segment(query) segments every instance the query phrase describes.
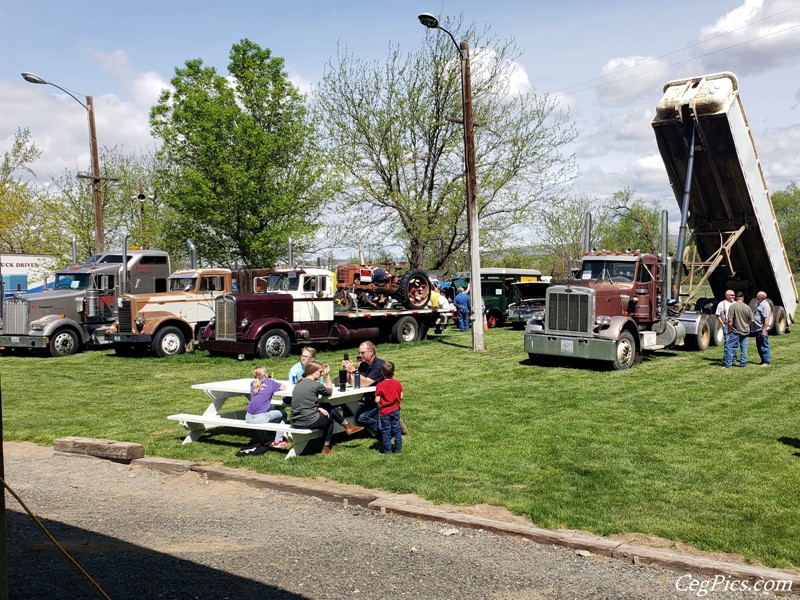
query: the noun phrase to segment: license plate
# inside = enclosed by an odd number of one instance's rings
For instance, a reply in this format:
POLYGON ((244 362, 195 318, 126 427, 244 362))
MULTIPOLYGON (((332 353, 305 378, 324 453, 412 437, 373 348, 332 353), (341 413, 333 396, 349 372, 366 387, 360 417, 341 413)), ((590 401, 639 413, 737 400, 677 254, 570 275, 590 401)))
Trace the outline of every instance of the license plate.
POLYGON ((11 339, 11 343, 13 344, 17 344, 20 342, 20 338, 17 336, 12 336, 11 339))
POLYGON ((561 353, 574 353, 574 341, 570 340, 561 340, 561 353))

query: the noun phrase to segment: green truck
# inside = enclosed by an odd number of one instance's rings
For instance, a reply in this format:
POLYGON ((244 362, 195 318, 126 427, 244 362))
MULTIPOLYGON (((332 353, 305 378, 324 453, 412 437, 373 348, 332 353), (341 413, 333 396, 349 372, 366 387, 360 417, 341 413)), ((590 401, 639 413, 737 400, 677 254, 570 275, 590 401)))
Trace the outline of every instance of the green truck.
MULTIPOLYGON (((520 282, 540 282, 543 274, 537 269, 508 268, 481 268, 481 295, 485 309, 485 315, 487 326, 491 328, 502 326, 508 319, 509 305, 520 300, 517 289, 513 284, 520 282)), ((460 286, 466 289, 470 281, 470 272, 459 272, 452 278, 452 286, 456 291, 460 286)))

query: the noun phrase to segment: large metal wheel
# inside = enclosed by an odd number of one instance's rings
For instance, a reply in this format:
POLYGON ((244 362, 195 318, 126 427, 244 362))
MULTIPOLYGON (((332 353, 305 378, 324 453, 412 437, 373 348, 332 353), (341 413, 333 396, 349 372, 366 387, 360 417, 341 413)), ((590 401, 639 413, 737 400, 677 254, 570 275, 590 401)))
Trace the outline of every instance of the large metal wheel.
POLYGON ((693 350, 703 351, 707 350, 711 343, 712 334, 711 333, 711 326, 707 317, 707 315, 701 315, 698 322, 697 331, 694 335, 687 337, 687 343, 693 350))
POLYGON ((788 328, 788 321, 785 309, 781 306, 775 306, 773 312, 773 322, 771 332, 775 335, 784 335, 788 328))
POLYGON ((268 331, 260 337, 258 348, 258 356, 263 359, 270 358, 283 358, 288 357, 291 349, 291 344, 289 336, 284 330, 278 329, 274 329, 268 331))
POLYGON ((153 339, 152 346, 152 350, 155 355, 160 358, 182 354, 186 351, 186 340, 182 331, 176 327, 172 326, 168 326, 158 331, 153 339))
POLYGON ((623 331, 620 335, 617 341, 615 351, 615 356, 612 365, 615 370, 622 370, 629 369, 634 363, 636 352, 636 348, 634 339, 631 333, 627 331, 623 331))
POLYGON ((78 334, 72 329, 66 328, 56 331, 50 339, 48 346, 48 351, 52 357, 59 357, 68 356, 77 353, 80 347, 78 334))
POLYGON ((420 269, 411 269, 401 277, 398 283, 398 298, 404 307, 410 309, 418 309, 426 306, 430 297, 431 291, 431 285, 428 276, 420 269))
POLYGON ((503 325, 503 319, 502 314, 500 314, 499 310, 494 310, 487 313, 486 318, 487 328, 494 328, 499 327, 503 325))
POLYGON ((395 323, 392 328, 392 341, 399 343, 413 342, 419 339, 419 325, 415 318, 411 316, 404 316, 395 323))

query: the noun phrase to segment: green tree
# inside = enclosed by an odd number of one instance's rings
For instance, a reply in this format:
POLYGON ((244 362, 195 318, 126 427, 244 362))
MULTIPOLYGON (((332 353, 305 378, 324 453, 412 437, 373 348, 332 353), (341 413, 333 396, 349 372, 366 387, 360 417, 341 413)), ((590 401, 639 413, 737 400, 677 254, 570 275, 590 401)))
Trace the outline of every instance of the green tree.
MULTIPOLYGON (((565 277, 569 275, 570 261, 580 260, 583 245, 586 213, 592 216, 592 229, 593 233, 604 229, 604 212, 597 204, 587 197, 579 197, 565 196, 554 200, 548 210, 539 212, 536 227, 538 238, 537 253, 541 260, 540 270, 556 277, 565 277)), ((590 239, 590 246, 594 243, 590 239)))
POLYGON ((638 249, 644 252, 660 252, 660 210, 654 205, 646 202, 640 198, 635 198, 635 189, 627 186, 614 194, 612 199, 604 206, 599 226, 595 228, 597 234, 594 238, 598 245, 610 250, 638 249))
POLYGON ((53 208, 46 190, 35 186, 25 179, 25 175, 36 177, 31 165, 42 155, 33 142, 29 129, 25 128, 17 130, 11 148, 4 152, 0 170, 0 251, 12 253, 50 254, 62 253, 67 247, 64 242, 65 238, 60 221, 53 216, 59 214, 53 208))
MULTIPOLYGON (((355 235, 363 236, 366 229, 374 236, 393 238, 403 243, 412 266, 453 269, 451 262, 466 245, 466 235, 463 128, 447 119, 461 114, 461 61, 447 34, 430 30, 421 49, 405 54, 394 47, 385 62, 367 63, 342 50, 330 63, 314 98, 332 163, 346 174, 348 184, 339 197, 339 212, 358 225, 355 235), (358 213, 354 220, 346 210, 358 213)), ((574 160, 562 152, 565 145, 574 140, 575 132, 552 98, 529 91, 520 93, 510 87, 519 50, 514 41, 502 41, 472 26, 463 31, 460 22, 443 24, 457 36, 468 41, 474 52, 471 58, 474 115, 476 123, 476 167, 481 245, 497 249, 518 243, 522 227, 535 222, 537 207, 545 208, 559 186, 575 175, 574 160)))
POLYGON ((800 189, 796 182, 792 182, 785 188, 771 195, 773 206, 786 251, 792 269, 796 274, 800 268, 800 189))
POLYGON ((177 236, 193 239, 201 256, 215 264, 254 267, 270 266, 287 253, 288 238, 292 237, 299 254, 309 245, 319 221, 321 204, 332 194, 331 183, 317 147, 313 126, 300 93, 287 79, 282 58, 272 56, 271 51, 245 39, 232 46, 227 78, 198 59, 187 60, 183 68, 176 68, 171 90, 164 91, 151 112, 151 133, 164 141, 160 153, 172 166, 170 193, 165 200, 176 216, 172 226, 177 236))

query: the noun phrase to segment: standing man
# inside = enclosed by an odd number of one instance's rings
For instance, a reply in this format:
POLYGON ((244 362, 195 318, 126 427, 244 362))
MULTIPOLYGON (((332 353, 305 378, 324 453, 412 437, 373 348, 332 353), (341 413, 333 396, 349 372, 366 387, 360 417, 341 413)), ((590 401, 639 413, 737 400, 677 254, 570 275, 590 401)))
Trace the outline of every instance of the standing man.
POLYGON ((733 290, 727 290, 725 293, 725 297, 717 306, 715 314, 718 321, 723 329, 724 336, 723 347, 723 367, 727 364, 726 358, 728 353, 727 339, 730 331, 728 326, 727 315, 728 310, 735 300, 735 294, 733 290))
POLYGON ((729 333, 726 343, 727 357, 726 355, 724 368, 731 368, 737 353, 737 348, 741 351, 740 358, 740 367, 747 367, 748 351, 748 339, 753 319, 753 315, 752 311, 748 305, 744 303, 744 292, 738 291, 735 296, 735 301, 728 309, 727 313, 729 333))
POLYGON ((753 313, 753 319, 752 328, 755 333, 757 349, 761 360, 760 366, 769 367, 771 362, 770 350, 768 332, 771 325, 772 310, 767 300, 767 294, 763 291, 759 291, 756 297, 758 302, 753 313))
POLYGON ((460 331, 469 331, 470 296, 465 292, 463 287, 459 287, 458 293, 454 299, 454 304, 456 308, 459 327, 460 331))
MULTIPOLYGON (((342 369, 348 371, 348 384, 353 384, 355 371, 359 373, 362 387, 375 386, 384 379, 382 368, 384 361, 376 356, 377 350, 375 344, 370 341, 364 341, 359 345, 358 358, 358 367, 351 361, 346 359, 342 363, 342 369)), ((378 427, 376 418, 378 409, 374 400, 374 394, 365 394, 360 407, 355 415, 357 423, 364 425, 377 435, 378 427)))

